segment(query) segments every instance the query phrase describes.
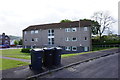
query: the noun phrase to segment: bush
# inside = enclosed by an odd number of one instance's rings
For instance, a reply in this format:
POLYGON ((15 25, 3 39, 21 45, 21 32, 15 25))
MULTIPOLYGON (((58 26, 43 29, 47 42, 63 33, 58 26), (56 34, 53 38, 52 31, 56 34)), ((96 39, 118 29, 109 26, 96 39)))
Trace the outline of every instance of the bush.
POLYGON ((20 52, 30 53, 30 48, 24 48, 20 50, 22 51, 20 52))

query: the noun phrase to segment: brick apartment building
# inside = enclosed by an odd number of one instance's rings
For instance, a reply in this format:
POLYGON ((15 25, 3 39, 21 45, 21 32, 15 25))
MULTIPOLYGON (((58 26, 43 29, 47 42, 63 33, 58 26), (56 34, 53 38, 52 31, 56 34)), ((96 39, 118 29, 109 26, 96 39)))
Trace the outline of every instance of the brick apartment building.
POLYGON ((45 24, 39 25, 34 25, 30 26, 23 30, 23 44, 24 48, 43 47, 50 46, 57 46, 62 47, 64 51, 73 52, 77 52, 90 51, 91 49, 91 22, 89 21, 85 21, 81 20, 79 21, 68 22, 58 23, 45 24))
POLYGON ((10 47, 10 40, 9 36, 5 35, 5 33, 1 34, 3 35, 0 35, 0 45, 4 45, 4 47, 10 47))

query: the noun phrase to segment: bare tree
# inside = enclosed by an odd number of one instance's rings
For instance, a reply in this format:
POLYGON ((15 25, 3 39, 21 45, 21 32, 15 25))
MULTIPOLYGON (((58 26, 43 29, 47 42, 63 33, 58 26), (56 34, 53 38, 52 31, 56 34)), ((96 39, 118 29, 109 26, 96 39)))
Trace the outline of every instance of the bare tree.
POLYGON ((113 17, 108 14, 110 13, 106 12, 100 11, 99 12, 95 12, 93 16, 92 15, 92 19, 98 22, 100 26, 98 26, 98 33, 100 37, 101 40, 102 35, 105 31, 106 30, 110 30, 111 25, 114 23, 115 23, 115 21, 113 17))

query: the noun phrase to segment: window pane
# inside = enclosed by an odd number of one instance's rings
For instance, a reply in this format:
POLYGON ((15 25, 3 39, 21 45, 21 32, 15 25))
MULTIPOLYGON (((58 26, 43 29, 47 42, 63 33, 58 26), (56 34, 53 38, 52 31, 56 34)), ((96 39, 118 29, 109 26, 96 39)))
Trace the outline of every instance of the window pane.
POLYGON ((84 27, 84 31, 87 31, 87 27, 84 27))
POLYGON ((72 32, 76 32, 77 30, 77 28, 72 28, 72 32))
POLYGON ((35 30, 35 33, 38 33, 38 30, 35 30))
POLYGON ((77 38, 72 38, 72 41, 77 41, 77 38))

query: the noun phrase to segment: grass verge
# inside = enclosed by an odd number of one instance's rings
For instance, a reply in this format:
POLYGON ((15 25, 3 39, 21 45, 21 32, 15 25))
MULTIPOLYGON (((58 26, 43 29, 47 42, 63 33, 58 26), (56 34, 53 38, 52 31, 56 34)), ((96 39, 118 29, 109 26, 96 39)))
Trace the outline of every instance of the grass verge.
POLYGON ((99 49, 97 49, 93 51, 86 52, 78 53, 68 54, 64 54, 63 53, 62 58, 75 56, 78 55, 90 53, 100 51, 112 49, 115 49, 113 48, 105 48, 107 49, 103 48, 101 49, 97 50, 99 49))
POLYGON ((3 65, 1 67, 0 65, 0 70, 3 70, 17 67, 28 65, 30 63, 19 61, 7 59, 2 59, 2 63, 0 63, 1 64, 3 65))
POLYGON ((2 56, 7 57, 17 58, 24 59, 30 59, 30 53, 25 53, 21 52, 21 49, 6 49, 8 50, 3 50, 1 51, 2 53, 1 52, 2 56))

